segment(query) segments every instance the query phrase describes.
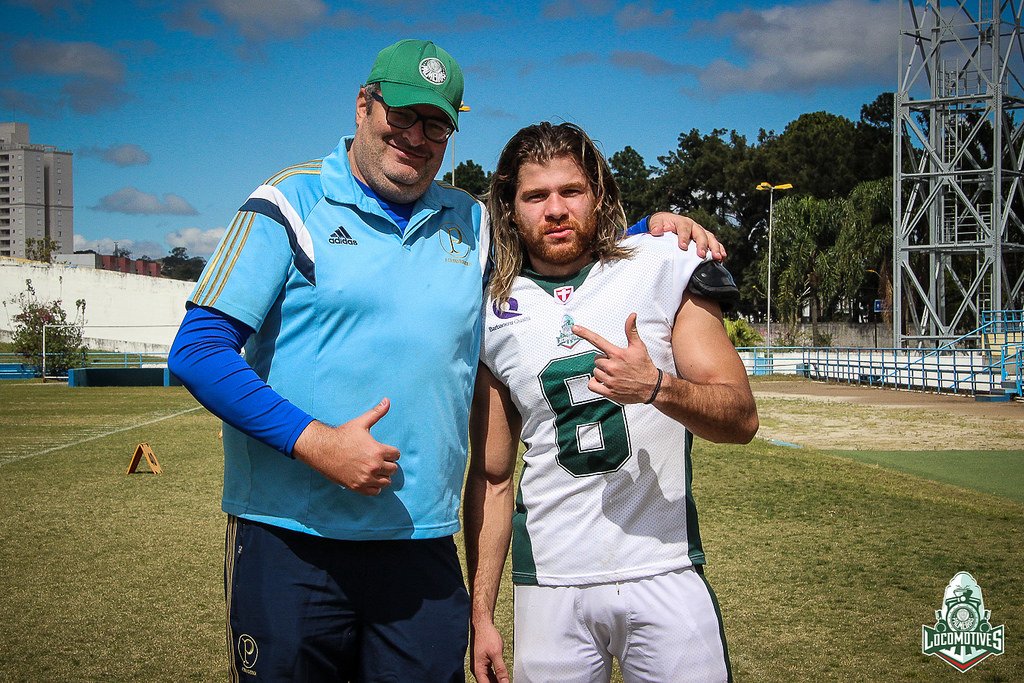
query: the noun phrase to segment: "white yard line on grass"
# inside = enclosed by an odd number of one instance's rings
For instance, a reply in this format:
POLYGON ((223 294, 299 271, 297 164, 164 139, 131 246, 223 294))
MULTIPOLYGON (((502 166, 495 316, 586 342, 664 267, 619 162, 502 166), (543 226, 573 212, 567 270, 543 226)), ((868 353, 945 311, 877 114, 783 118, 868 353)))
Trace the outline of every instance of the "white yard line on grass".
POLYGON ((140 423, 117 429, 71 443, 52 447, 33 453, 6 458, 0 461, 0 467, 15 462, 33 457, 76 446, 122 432, 135 429, 200 410, 202 406, 197 406, 179 412, 163 416, 155 419, 140 423))

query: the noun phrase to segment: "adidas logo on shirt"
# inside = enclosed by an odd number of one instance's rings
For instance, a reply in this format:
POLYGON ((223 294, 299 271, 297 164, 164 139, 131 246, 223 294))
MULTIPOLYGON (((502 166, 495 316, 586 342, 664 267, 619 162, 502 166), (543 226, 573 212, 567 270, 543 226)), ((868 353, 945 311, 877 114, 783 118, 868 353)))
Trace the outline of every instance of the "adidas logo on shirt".
POLYGON ((332 234, 329 239, 330 244, 352 245, 356 245, 359 243, 354 239, 353 239, 343 226, 339 226, 332 234))

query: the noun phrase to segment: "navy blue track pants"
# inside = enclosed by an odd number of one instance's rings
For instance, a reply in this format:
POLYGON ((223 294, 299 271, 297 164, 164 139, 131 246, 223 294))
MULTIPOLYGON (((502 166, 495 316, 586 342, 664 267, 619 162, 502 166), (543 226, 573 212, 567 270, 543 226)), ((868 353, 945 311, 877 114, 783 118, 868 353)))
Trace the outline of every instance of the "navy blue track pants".
POLYGON ((430 682, 464 681, 464 658, 468 642, 469 600, 452 537, 418 540, 372 541, 347 541, 328 539, 274 527, 229 516, 226 538, 225 586, 228 615, 228 639, 231 681, 277 681, 430 682))

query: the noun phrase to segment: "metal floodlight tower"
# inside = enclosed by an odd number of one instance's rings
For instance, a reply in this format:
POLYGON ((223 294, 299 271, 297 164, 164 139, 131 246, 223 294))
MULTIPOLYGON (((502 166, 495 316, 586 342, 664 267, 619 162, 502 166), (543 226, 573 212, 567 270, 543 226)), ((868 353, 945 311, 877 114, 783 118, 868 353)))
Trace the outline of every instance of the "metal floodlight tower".
POLYGON ((899 87, 895 97, 893 326, 895 346, 931 347, 955 340, 981 326, 981 311, 1024 307, 1024 187, 1021 180, 1024 157, 1024 37, 1021 30, 1022 0, 900 0, 899 87))

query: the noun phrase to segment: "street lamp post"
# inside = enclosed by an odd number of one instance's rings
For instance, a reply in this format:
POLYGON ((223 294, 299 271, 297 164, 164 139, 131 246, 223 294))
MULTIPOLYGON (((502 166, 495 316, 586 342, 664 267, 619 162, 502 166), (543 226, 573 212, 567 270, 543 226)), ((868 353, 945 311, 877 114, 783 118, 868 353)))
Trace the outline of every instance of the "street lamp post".
POLYGON ((761 191, 769 191, 770 202, 769 207, 768 248, 768 277, 766 297, 767 301, 767 306, 766 321, 767 325, 766 334, 766 348, 771 348, 771 337, 770 333, 771 325, 771 295, 772 281, 771 277, 772 259, 772 237, 773 215, 773 196, 775 190, 785 190, 792 189, 792 184, 788 183, 773 185, 767 182, 760 182, 755 189, 761 191))

